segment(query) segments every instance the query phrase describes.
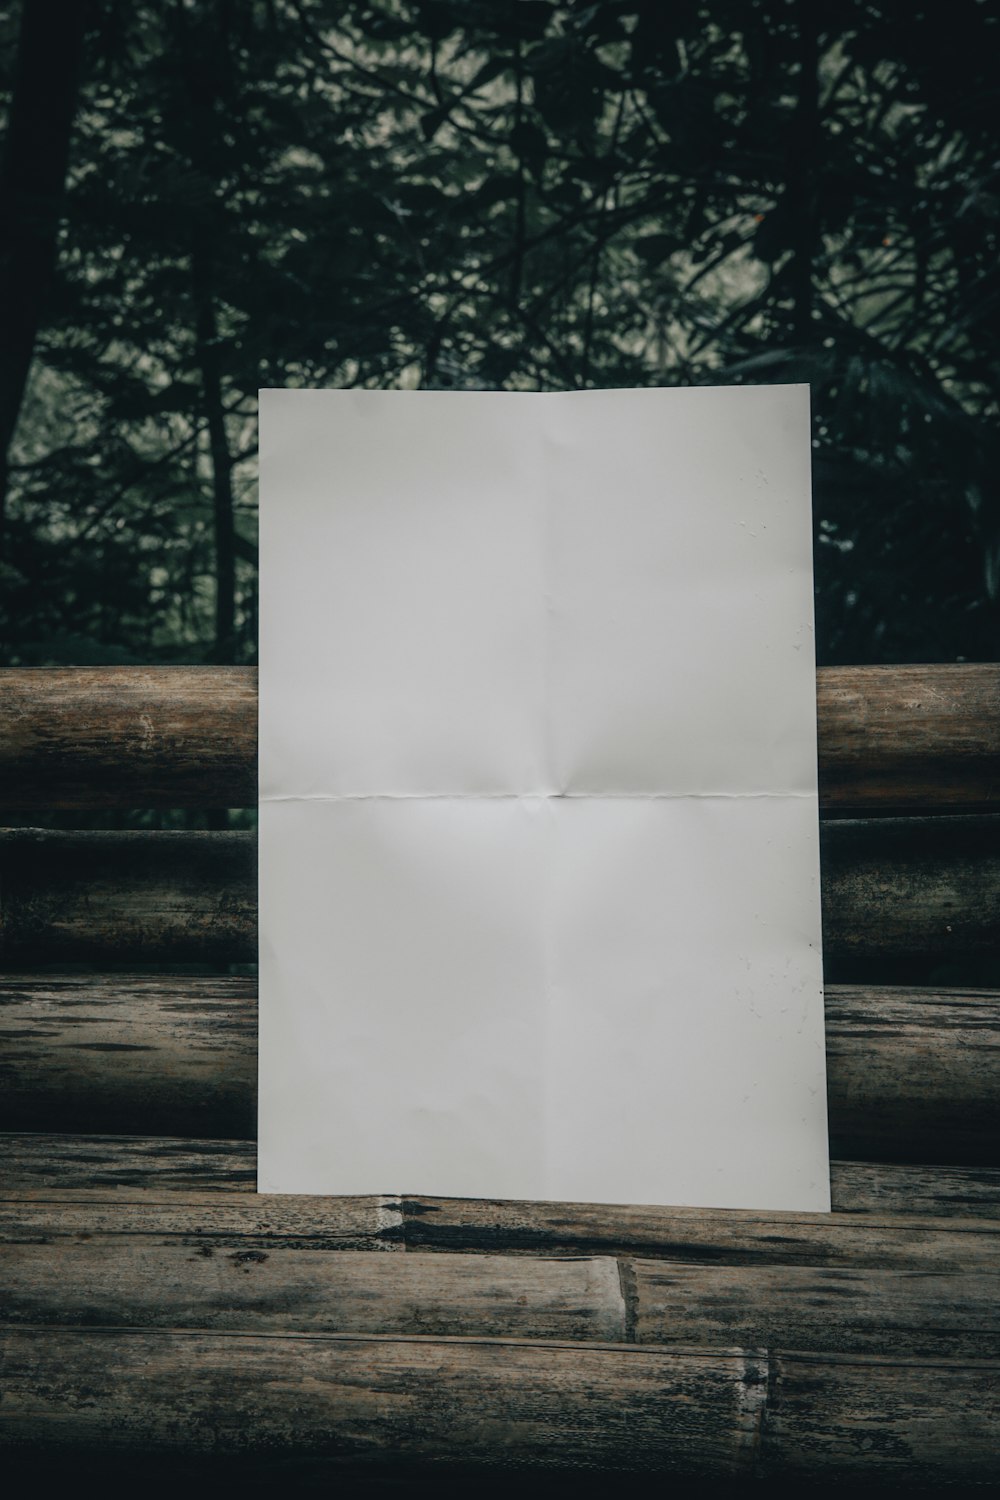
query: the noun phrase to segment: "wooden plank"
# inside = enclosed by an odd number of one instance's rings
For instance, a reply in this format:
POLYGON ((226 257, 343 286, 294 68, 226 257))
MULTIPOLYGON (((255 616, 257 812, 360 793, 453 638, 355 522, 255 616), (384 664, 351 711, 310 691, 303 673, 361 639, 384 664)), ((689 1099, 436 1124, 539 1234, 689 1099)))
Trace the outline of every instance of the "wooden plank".
MULTIPOLYGON (((399 1199, 405 1245, 420 1250, 634 1256, 692 1265, 860 1267, 962 1274, 974 1269, 993 1272, 1000 1263, 1000 1219, 935 1220, 900 1217, 704 1209, 649 1206, 445 1199, 424 1196, 399 1199)), ((65 1205, 51 1216, 67 1212, 65 1205)))
POLYGON ((39 808, 83 808, 234 807, 256 804, 256 669, 236 667, 85 668, 9 669, 0 672, 0 806, 12 811, 39 808))
POLYGON ((616 1260, 609 1258, 552 1259, 539 1257, 407 1255, 297 1248, 270 1241, 267 1250, 247 1249, 241 1241, 193 1246, 140 1235, 119 1234, 95 1238, 64 1237, 46 1244, 13 1244, 3 1248, 0 1323, 232 1330, 517 1337, 623 1343, 627 1338, 625 1304, 616 1260))
POLYGON ((543 1256, 633 1256, 692 1265, 750 1267, 775 1265, 863 1268, 949 1274, 996 1271, 1000 1264, 1000 1220, 949 1220, 659 1207, 392 1197, 346 1198, 313 1196, 156 1192, 123 1194, 107 1190, 7 1193, 0 1202, 0 1242, 8 1244, 46 1243, 50 1248, 68 1240, 105 1240, 125 1235, 219 1251, 376 1249, 543 1256))
MULTIPOLYGON (((54 1130, 248 1139, 255 1134, 256 1066, 256 986, 251 978, 229 977, 100 975, 0 976, 0 1127, 7 1130, 54 1130)), ((831 1133, 837 1153, 860 1159, 961 1162, 967 1165, 1000 1165, 1000 991, 926 991, 829 987, 826 998, 831 1133)))
POLYGON ((400 1200, 382 1195, 328 1197, 163 1191, 132 1195, 105 1191, 54 1191, 27 1196, 11 1195, 0 1201, 0 1243, 7 1245, 35 1243, 52 1245, 66 1239, 99 1240, 126 1235, 165 1244, 174 1241, 193 1250, 234 1251, 250 1254, 260 1251, 301 1248, 312 1251, 399 1252, 404 1249, 400 1200))
POLYGON ((14 1328, 3 1332, 4 1400, 0 1407, 0 1445, 77 1453, 248 1454, 293 1462, 326 1457, 331 1479, 340 1464, 418 1464, 437 1470, 452 1464, 663 1472, 727 1478, 750 1473, 759 1447, 767 1370, 756 1355, 742 1351, 654 1350, 630 1346, 478 1339, 454 1340, 344 1335, 264 1335, 214 1332, 14 1328))
MULTIPOLYGON (((256 670, 252 668, 116 667, 0 671, 0 805, 9 809, 245 806, 256 802, 256 670)), ((1000 668, 994 665, 950 665, 825 668, 817 673, 820 783, 823 806, 830 811, 872 812, 943 807, 956 811, 995 805, 1000 797, 1000 668)))
POLYGON ((718 1266, 669 1264, 661 1261, 624 1262, 637 1343, 783 1346, 822 1352, 868 1352, 889 1355, 961 1356, 1000 1359, 1000 1273, 995 1269, 944 1273, 924 1270, 790 1265, 718 1266))
MULTIPOLYGON (((256 840, 249 832, 183 833, 137 831, 108 833, 11 830, 0 832, 0 954, 8 966, 39 962, 230 963, 256 957, 256 840)), ((823 939, 829 979, 839 960, 966 962, 1000 957, 1000 814, 996 816, 829 821, 822 826, 823 939)))
MULTIPOLYGON (((144 1196, 157 1191, 205 1191, 242 1194, 256 1191, 256 1147, 254 1142, 239 1140, 19 1132, 0 1135, 0 1194, 13 1195, 59 1190, 112 1192, 115 1197, 144 1196)), ((834 1161, 830 1164, 833 1210, 844 1214, 941 1218, 1000 1218, 1000 1170, 988 1168, 834 1161)))
POLYGON ((772 1358, 764 1451, 763 1477, 786 1479, 822 1475, 823 1479, 933 1489, 938 1485, 995 1482, 1000 1476, 1000 1365, 991 1361, 917 1358, 910 1360, 866 1356, 777 1352, 772 1358))

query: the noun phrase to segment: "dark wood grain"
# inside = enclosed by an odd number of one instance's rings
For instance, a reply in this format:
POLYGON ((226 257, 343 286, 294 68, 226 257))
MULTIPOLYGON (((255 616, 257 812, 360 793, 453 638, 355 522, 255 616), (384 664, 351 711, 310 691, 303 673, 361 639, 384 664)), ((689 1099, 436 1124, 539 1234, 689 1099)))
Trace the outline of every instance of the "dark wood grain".
MULTIPOLYGON (((37 962, 228 963, 256 957, 256 837, 250 833, 80 832, 0 831, 0 957, 7 966, 37 962)), ((872 961, 1000 959, 1000 814, 996 816, 826 822, 821 831, 824 960, 872 961)))
POLYGON ((0 1120, 5 1128, 255 1138, 256 1132, 257 1010, 255 980, 235 977, 73 975, 31 978, 0 977, 0 1120))
POLYGON ((176 1242, 191 1247, 250 1251, 296 1247, 310 1250, 399 1252, 405 1248, 399 1199, 378 1194, 329 1196, 240 1194, 162 1189, 141 1193, 95 1189, 18 1192, 4 1187, 0 1201, 0 1244, 50 1243, 77 1236, 85 1240, 126 1235, 149 1238, 158 1243, 176 1242))
POLYGON ((820 668, 817 675, 820 787, 822 804, 832 812, 852 811, 869 815, 894 810, 901 812, 937 807, 957 812, 996 805, 1000 796, 1000 665, 951 664, 820 668))
POLYGON ((156 965, 164 962, 218 964, 255 959, 257 934, 256 841, 252 834, 237 832, 171 832, 71 833, 29 830, 0 832, 0 959, 7 965, 33 959, 50 964, 83 961, 156 965))
POLYGON ((886 1268, 961 1273, 973 1268, 995 1270, 1000 1249, 1000 1204, 997 1219, 939 1220, 871 1215, 783 1213, 642 1206, 441 1199, 422 1196, 401 1200, 404 1244, 421 1250, 564 1254, 614 1254, 690 1264, 738 1266, 791 1265, 886 1268))
POLYGON ((838 1483, 893 1485, 901 1493, 970 1483, 987 1484, 1000 1478, 1000 1364, 990 1361, 778 1352, 771 1355, 763 1477, 786 1480, 821 1478, 838 1483))
MULTIPOLYGON (((256 1067, 256 981, 238 977, 91 975, 0 976, 0 1127, 7 1130, 50 1130, 249 1139, 255 1135, 256 1067)), ((830 1126, 836 1154, 857 1159, 1000 1165, 1000 991, 932 991, 830 986, 826 996, 830 1126)))
POLYGON ((996 1236, 986 1261, 982 1235, 955 1233, 951 1251, 961 1270, 939 1269, 940 1236, 912 1234, 911 1260, 926 1254, 924 1265, 894 1265, 892 1251, 899 1246, 898 1226, 871 1226, 867 1253, 849 1265, 782 1264, 780 1241, 771 1246, 775 1264, 730 1265, 591 1257, 554 1258, 537 1255, 396 1253, 336 1249, 287 1242, 278 1231, 259 1249, 240 1235, 163 1236, 148 1226, 95 1234, 79 1228, 38 1238, 11 1238, 1 1251, 0 1323, 81 1327, 186 1328, 265 1332, 334 1332, 475 1337, 496 1336, 712 1347, 755 1347, 783 1342, 820 1351, 1000 1357, 1000 1275, 996 1236), (891 1252, 881 1264, 869 1264, 881 1239, 891 1252))
MULTIPOLYGON (((0 1135, 0 1192, 6 1194, 99 1191, 122 1200, 166 1191, 253 1194, 256 1182, 256 1145, 251 1141, 177 1137, 13 1132, 0 1135)), ((1000 1218, 1000 1169, 965 1166, 881 1163, 831 1161, 831 1191, 834 1211, 847 1215, 912 1216, 923 1218, 1000 1218)))
POLYGON ((24 1452, 70 1455, 254 1455, 289 1477, 294 1464, 322 1457, 330 1480, 340 1467, 406 1465, 426 1477, 459 1465, 507 1470, 512 1481, 523 1469, 636 1472, 714 1479, 798 1477, 890 1483, 989 1482, 1000 1476, 1000 1417, 995 1400, 1000 1367, 996 1361, 752 1350, 675 1349, 500 1339, 401 1338, 343 1334, 277 1335, 177 1330, 54 1329, 42 1327, 4 1330, 5 1401, 0 1406, 0 1442, 13 1460, 24 1452))
POLYGON ((953 1164, 911 1164, 832 1160, 831 1165, 831 1195, 834 1210, 855 1215, 880 1214, 949 1218, 977 1217, 1000 1218, 1000 1169, 953 1164))
POLYGON ((729 1477, 751 1472, 759 1446, 767 1371, 755 1354, 729 1350, 666 1351, 624 1346, 502 1340, 162 1331, 15 1328, 2 1331, 5 1397, 0 1406, 0 1445, 81 1453, 142 1450, 145 1455, 251 1453, 292 1460, 326 1457, 332 1480, 339 1463, 412 1464, 442 1467, 457 1464, 628 1470, 729 1477))
MULTIPOLYGON (((8 669, 0 673, 0 806, 10 809, 245 806, 256 802, 256 670, 252 668, 113 668, 8 669)), ((826 668, 817 673, 820 785, 823 804, 830 812, 986 808, 1000 800, 1000 666, 959 664, 955 665, 826 668)))
POLYGON ((236 807, 256 803, 257 670, 240 667, 98 667, 0 670, 0 807, 9 809, 66 808, 236 807))
MULTIPOLYGON (((131 1458, 251 1459, 255 1466, 321 1462, 325 1479, 375 1471, 442 1475, 525 1467, 583 1474, 643 1470, 698 1477, 956 1484, 1000 1479, 997 1401, 1000 1343, 1000 1002, 995 991, 833 987, 828 994, 829 1089, 833 1150, 862 1159, 833 1163, 831 1216, 394 1197, 269 1199, 251 1191, 255 1103, 256 1005, 252 980, 139 976, 9 977, 0 986, 0 1123, 35 1131, 0 1142, 0 1316, 7 1324, 0 1438, 6 1457, 131 1458)), ((982 815, 1000 807, 1000 667, 833 668, 817 676, 827 977, 906 975, 908 966, 1000 961, 1000 817, 982 815), (903 811, 977 815, 901 819, 903 811)), ((256 800, 256 676, 250 669, 127 669, 0 672, 0 808, 246 807, 256 800)), ((249 835, 63 835, 22 832, 0 839, 0 951, 6 964, 223 965, 256 955, 256 847, 249 835)))
POLYGON ((281 1333, 334 1332, 450 1336, 493 1336, 621 1342, 627 1339, 626 1310, 618 1264, 615 1259, 413 1254, 291 1246, 275 1237, 264 1250, 248 1246, 242 1237, 202 1237, 195 1245, 144 1232, 62 1236, 44 1243, 11 1243, 1 1250, 0 1322, 7 1324, 213 1329, 281 1333))
POLYGON ((997 956, 1000 939, 1000 816, 960 816, 932 819, 843 820, 823 823, 821 831, 824 954, 828 959, 885 962, 918 958, 942 963, 960 961, 974 955, 997 956))
POLYGON ((832 1155, 845 1159, 879 1156, 903 1162, 1000 1165, 1000 991, 928 990, 843 986, 828 988, 826 1008, 828 1095, 832 1155))
MULTIPOLYGON (((256 1190, 256 1141, 218 1138, 182 1138, 166 1135, 113 1135, 85 1132, 66 1133, 46 1130, 34 1132, 17 1131, 0 1133, 0 1192, 67 1190, 110 1190, 125 1197, 131 1193, 143 1196, 155 1190, 219 1192, 250 1195, 256 1190)), ((873 1193, 866 1180, 863 1191, 866 1203, 873 1193)), ((1000 1179, 996 1193, 1000 1199, 1000 1179)))
POLYGON ((47 1245, 54 1255, 62 1242, 130 1239, 223 1251, 298 1249, 313 1251, 368 1250, 389 1252, 534 1256, 633 1257, 687 1265, 757 1268, 774 1265, 907 1271, 951 1275, 1000 1269, 1000 1204, 997 1219, 936 1219, 638 1206, 425 1198, 268 1195, 151 1190, 145 1193, 63 1189, 20 1192, 6 1189, 0 1199, 0 1243, 47 1245))
POLYGON ((633 1289, 635 1339, 640 1343, 766 1346, 784 1345, 825 1352, 868 1352, 886 1355, 962 1355, 972 1358, 1000 1358, 1000 1260, 989 1269, 965 1267, 957 1273, 891 1267, 772 1265, 742 1266, 688 1265, 655 1261, 633 1261, 623 1267, 633 1289))

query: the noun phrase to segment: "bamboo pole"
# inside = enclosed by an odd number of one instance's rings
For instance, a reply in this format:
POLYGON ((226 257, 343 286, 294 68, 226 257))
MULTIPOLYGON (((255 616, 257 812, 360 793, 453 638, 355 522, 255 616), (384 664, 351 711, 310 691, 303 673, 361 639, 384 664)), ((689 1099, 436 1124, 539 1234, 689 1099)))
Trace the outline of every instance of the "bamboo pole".
MULTIPOLYGON (((0 1096, 0 1128, 249 1139, 255 1135, 256 1071, 256 980, 234 976, 149 975, 8 975, 0 978, 5 1085, 0 1096)), ((1000 1166, 1000 992, 904 990, 857 986, 833 987, 826 994, 830 1127, 836 1157, 1000 1166)))
MULTIPOLYGON (((0 670, 0 809, 248 806, 256 802, 256 670, 248 667, 108 667, 0 670)), ((826 812, 872 814, 937 808, 963 812, 996 806, 1000 797, 1000 665, 952 665, 824 668, 817 673, 820 793, 826 812)))

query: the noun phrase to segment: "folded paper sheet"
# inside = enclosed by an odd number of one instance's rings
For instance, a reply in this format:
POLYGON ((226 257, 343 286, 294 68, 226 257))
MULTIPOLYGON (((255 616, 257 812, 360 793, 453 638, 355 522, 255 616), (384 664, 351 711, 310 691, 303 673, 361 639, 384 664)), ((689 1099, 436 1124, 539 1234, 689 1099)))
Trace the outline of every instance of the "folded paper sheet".
POLYGON ((813 1210, 829 1208, 821 961, 807 388, 787 387, 540 393, 261 392, 260 948, 260 1189, 286 1192, 403 1193, 813 1210))

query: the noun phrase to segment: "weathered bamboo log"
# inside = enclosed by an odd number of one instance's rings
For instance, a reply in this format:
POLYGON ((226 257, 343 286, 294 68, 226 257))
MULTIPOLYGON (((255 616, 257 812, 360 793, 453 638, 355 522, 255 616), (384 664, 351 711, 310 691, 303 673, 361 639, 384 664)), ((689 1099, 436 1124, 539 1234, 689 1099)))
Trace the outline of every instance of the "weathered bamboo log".
POLYGON ((226 963, 256 958, 256 839, 249 833, 55 833, 20 831, 0 833, 0 957, 8 964, 31 956, 46 963, 97 960, 142 964, 164 962, 226 963))
MULTIPOLYGON (((634 1311, 629 1321, 638 1343, 767 1346, 785 1344, 821 1352, 865 1352, 899 1356, 963 1355, 972 1358, 1000 1359, 1000 1273, 995 1269, 943 1274, 935 1271, 849 1267, 679 1265, 656 1261, 624 1261, 623 1275, 634 1311)), ((50 1298, 50 1317, 59 1320, 59 1294, 50 1298)))
POLYGON ((192 1250, 212 1249, 218 1255, 278 1250, 377 1252, 384 1254, 438 1252, 512 1256, 634 1257, 692 1266, 749 1268, 773 1266, 891 1270, 947 1276, 1000 1270, 1000 1203, 995 1219, 938 1220, 921 1218, 586 1204, 390 1197, 335 1197, 156 1191, 130 1195, 108 1191, 6 1192, 0 1200, 0 1244, 45 1246, 54 1254, 67 1242, 109 1242, 125 1237, 158 1245, 178 1244, 192 1250))
POLYGON ((1000 1272, 977 1263, 954 1273, 926 1269, 786 1265, 711 1265, 601 1257, 548 1258, 543 1256, 398 1254, 291 1246, 274 1236, 265 1250, 234 1243, 163 1239, 142 1231, 87 1237, 79 1231, 36 1242, 7 1244, 1 1253, 0 1323, 86 1327, 183 1328, 283 1333, 355 1333, 479 1337, 495 1336, 711 1347, 755 1347, 787 1342, 819 1351, 1000 1358, 1000 1272))
MULTIPOLYGON (((376 1252, 291 1248, 275 1240, 266 1250, 160 1241, 143 1234, 61 1239, 45 1244, 16 1244, 3 1248, 0 1322, 7 1324, 204 1329, 286 1333, 326 1332, 450 1336, 499 1336, 623 1343, 630 1337, 618 1263, 613 1257, 560 1259, 508 1256, 388 1255, 376 1252)), ((970 1294, 980 1281, 969 1277, 970 1294)))
POLYGON ((17 1328, 3 1332, 5 1392, 0 1409, 0 1445, 112 1454, 139 1448, 146 1454, 249 1452, 295 1462, 323 1456, 331 1463, 466 1464, 640 1470, 731 1476, 750 1472, 758 1448, 767 1374, 756 1354, 729 1350, 662 1351, 621 1345, 361 1336, 17 1328))
POLYGON ((960 961, 972 955, 996 955, 1000 932, 1000 816, 828 821, 821 829, 824 954, 833 960, 866 960, 878 962, 922 957, 943 962, 960 961))
POLYGON ((817 675, 820 789, 821 803, 830 811, 873 815, 880 811, 912 811, 934 807, 958 811, 989 807, 1000 799, 1000 665, 844 667, 820 669, 817 675))
MULTIPOLYGON (((246 1140, 17 1132, 0 1135, 0 1195, 14 1195, 77 1192, 109 1192, 118 1200, 161 1192, 206 1192, 245 1195, 254 1193, 256 1182, 256 1144, 246 1140)), ((980 1167, 833 1161, 830 1168, 833 1211, 848 1215, 911 1216, 926 1218, 1000 1218, 1000 1170, 980 1167)))
MULTIPOLYGON (((256 801, 256 671, 252 668, 120 667, 0 671, 0 806, 9 809, 247 806, 256 801)), ((957 810, 988 807, 1000 798, 1000 667, 961 664, 938 666, 844 667, 820 669, 817 678, 821 798, 829 811, 872 812, 940 807, 957 810)))
POLYGON ((826 995, 828 1096, 832 1155, 844 1159, 872 1157, 928 1163, 945 1161, 1000 1166, 1000 991, 935 991, 843 986, 829 988, 826 995))
POLYGON ((996 1401, 1000 1364, 992 1361, 887 1357, 783 1352, 780 1348, 769 1359, 769 1388, 761 1470, 763 1478, 811 1478, 923 1488, 967 1482, 987 1483, 1000 1477, 1000 1410, 996 1401))
MULTIPOLYGON (((239 977, 86 975, 0 976, 0 1128, 249 1139, 255 1135, 256 1063, 256 981, 239 977)), ((834 1154, 858 1159, 1000 1165, 1000 991, 914 991, 833 986, 827 990, 828 1097, 834 1154)))
MULTIPOLYGON (((349 1195, 333 1197, 162 1191, 134 1196, 97 1191, 18 1194, 4 1188, 0 1203, 0 1244, 59 1242, 67 1236, 91 1239, 130 1235, 154 1238, 156 1243, 176 1242, 192 1249, 252 1253, 278 1248, 329 1251, 394 1253, 405 1249, 399 1199, 380 1195, 349 1195)), ((971 1256, 978 1241, 969 1240, 971 1256)))
POLYGON ((854 1215, 878 1214, 948 1218, 965 1217, 1000 1218, 1000 1169, 955 1165, 872 1163, 833 1160, 831 1164, 831 1189, 833 1210, 854 1215))
POLYGON ((72 809, 246 806, 256 803, 257 686, 255 669, 227 667, 114 667, 0 671, 0 806, 8 809, 61 808, 72 809))
POLYGON ((218 978, 78 975, 32 979, 0 978, 0 1122, 7 1128, 19 1128, 252 1138, 256 1136, 256 980, 227 976, 218 978))
MULTIPOLYGON (((248 1196, 256 1191, 256 1142, 236 1139, 47 1132, 0 1132, 0 1193, 112 1190, 113 1194, 146 1196, 150 1191, 210 1192, 248 1196)), ((1000 1175, 996 1193, 1000 1199, 1000 1175)), ((870 1192, 865 1185, 866 1203, 870 1192)))
MULTIPOLYGON (((1000 1264, 1000 1203, 993 1204, 997 1219, 942 1220, 837 1213, 818 1215, 657 1207, 417 1198, 400 1200, 402 1237, 407 1248, 482 1252, 617 1255, 705 1265, 858 1267, 960 1273, 975 1267, 992 1271, 1000 1264)), ((65 1202, 47 1217, 12 1217, 12 1223, 35 1224, 76 1223, 65 1202)), ((11 1216, 24 1216, 27 1204, 10 1205, 11 1216)))
MULTIPOLYGON (((256 839, 251 833, 65 832, 0 831, 0 956, 8 966, 36 962, 229 963, 256 957, 256 839)), ((874 962, 994 960, 1000 951, 1000 815, 995 816, 828 822, 822 828, 824 955, 829 969, 840 960, 874 962)))
POLYGON ((5 1399, 0 1409, 0 1440, 6 1449, 71 1455, 143 1453, 145 1457, 249 1455, 289 1473, 289 1464, 323 1458, 331 1479, 340 1466, 407 1464, 413 1472, 440 1473, 455 1465, 514 1470, 641 1471, 722 1479, 786 1475, 921 1483, 995 1480, 1000 1470, 1000 1424, 995 1397, 1000 1365, 993 1361, 670 1348, 505 1340, 122 1330, 15 1328, 4 1332, 5 1399))

